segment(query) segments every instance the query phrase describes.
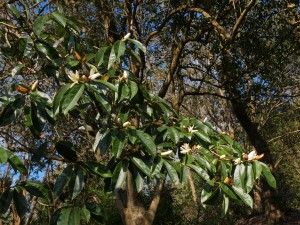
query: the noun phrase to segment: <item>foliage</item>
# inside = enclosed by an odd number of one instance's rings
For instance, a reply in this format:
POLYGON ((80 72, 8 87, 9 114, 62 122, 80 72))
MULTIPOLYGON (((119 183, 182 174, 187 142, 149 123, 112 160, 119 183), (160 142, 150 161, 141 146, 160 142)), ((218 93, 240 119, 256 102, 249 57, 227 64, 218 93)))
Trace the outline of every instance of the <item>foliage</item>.
POLYGON ((2 90, 1 99, 3 109, 0 118, 0 127, 11 129, 24 125, 36 144, 33 148, 23 150, 20 140, 25 137, 20 135, 15 138, 16 146, 10 150, 7 145, 0 148, 0 158, 2 164, 8 163, 21 176, 19 180, 7 186, 0 197, 2 218, 8 218, 14 209, 21 220, 25 220, 26 213, 30 210, 29 197, 35 196, 45 205, 49 207, 50 224, 75 224, 88 223, 92 218, 101 222, 104 218, 103 211, 95 201, 80 201, 80 197, 86 193, 87 183, 96 175, 104 180, 106 192, 111 192, 116 195, 123 189, 128 189, 128 179, 132 175, 136 192, 142 192, 146 183, 157 183, 161 180, 171 181, 175 187, 187 183, 189 170, 193 172, 205 181, 201 195, 201 201, 203 205, 221 204, 222 216, 227 213, 230 200, 243 203, 252 208, 254 203, 251 194, 254 183, 259 177, 264 176, 271 187, 276 188, 276 182, 267 165, 256 160, 260 157, 247 155, 237 142, 207 122, 180 115, 163 99, 151 93, 130 67, 131 63, 141 64, 142 60, 133 49, 146 53, 146 48, 138 41, 130 38, 126 35, 123 39, 116 40, 110 45, 94 45, 89 36, 83 34, 80 26, 75 19, 65 13, 61 7, 34 17, 28 4, 24 2, 22 5, 6 4, 8 16, 3 18, 2 22, 4 26, 11 28, 10 32, 2 33, 0 37, 6 41, 1 47, 3 65, 11 68, 6 80, 6 90, 2 90), (53 165, 55 160, 63 162, 63 169, 53 183, 35 181, 30 179, 31 168, 27 159, 22 162, 20 151, 45 160, 47 164, 53 165))

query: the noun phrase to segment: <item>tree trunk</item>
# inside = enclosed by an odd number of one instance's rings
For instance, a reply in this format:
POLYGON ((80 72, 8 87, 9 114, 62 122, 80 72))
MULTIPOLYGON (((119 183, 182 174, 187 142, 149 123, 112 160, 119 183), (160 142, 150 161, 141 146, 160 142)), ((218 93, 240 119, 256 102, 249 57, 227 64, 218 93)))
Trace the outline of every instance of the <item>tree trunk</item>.
POLYGON ((157 181, 155 189, 156 188, 153 199, 147 211, 145 207, 138 199, 136 188, 131 174, 128 170, 127 175, 126 186, 126 190, 120 190, 116 191, 116 206, 118 209, 122 219, 124 225, 152 225, 154 221, 156 212, 162 193, 164 182, 164 180, 157 181))
MULTIPOLYGON (((231 101, 234 113, 243 128, 247 134, 251 143, 259 154, 265 153, 264 161, 270 164, 271 171, 274 163, 272 156, 271 156, 269 147, 267 141, 263 138, 259 132, 255 123, 253 123, 247 113, 247 108, 246 110, 245 104, 235 101, 231 101)), ((255 206, 260 212, 262 210, 265 215, 267 219, 269 224, 273 224, 279 222, 283 215, 276 199, 277 194, 277 190, 272 189, 263 179, 262 181, 261 190, 258 186, 254 192, 255 206)))

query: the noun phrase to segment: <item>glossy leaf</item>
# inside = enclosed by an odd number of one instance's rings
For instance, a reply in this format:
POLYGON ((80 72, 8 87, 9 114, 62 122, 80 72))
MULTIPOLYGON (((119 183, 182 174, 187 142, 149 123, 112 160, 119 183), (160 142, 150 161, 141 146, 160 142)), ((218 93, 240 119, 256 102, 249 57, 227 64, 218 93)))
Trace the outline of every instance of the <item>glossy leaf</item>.
POLYGON ((120 161, 121 165, 121 166, 119 171, 117 180, 115 186, 115 191, 117 191, 122 188, 122 187, 125 182, 127 176, 128 168, 128 162, 122 161, 121 162, 120 161))
POLYGON ((130 93, 130 99, 133 99, 136 95, 138 92, 138 87, 137 83, 133 81, 129 81, 130 93))
POLYGON ((204 132, 198 131, 193 133, 195 134, 195 135, 202 140, 206 142, 211 143, 211 141, 208 135, 207 136, 204 132))
POLYGON ((117 135, 114 139, 113 143, 112 144, 112 151, 115 157, 118 158, 120 157, 124 147, 125 143, 126 135, 124 131, 120 130, 117 135))
POLYGON ((140 42, 136 40, 128 38, 127 40, 131 42, 135 45, 142 51, 145 53, 146 53, 146 47, 140 42))
POLYGON ((47 16, 41 16, 37 17, 37 18, 34 23, 33 30, 35 34, 39 37, 46 22, 47 22, 48 18, 47 16))
POLYGON ((145 147, 149 154, 153 156, 154 158, 156 155, 156 146, 150 135, 139 130, 136 130, 136 133, 138 137, 141 141, 144 147, 145 147))
POLYGON ((25 64, 20 64, 16 66, 12 69, 11 74, 13 76, 15 76, 24 66, 25 68, 25 64))
POLYGON ((169 126, 167 133, 168 131, 168 136, 170 137, 174 144, 177 144, 179 142, 180 136, 179 132, 178 131, 174 126, 170 127, 169 126))
POLYGON ((244 203, 252 208, 253 208, 253 200, 251 196, 245 192, 244 191, 241 187, 232 186, 232 187, 234 191, 244 203))
POLYGON ((148 165, 146 164, 150 164, 145 162, 141 159, 136 157, 132 157, 131 159, 132 161, 135 165, 136 166, 146 175, 150 177, 151 177, 151 167, 148 165))
POLYGON ((77 155, 76 151, 73 150, 72 146, 73 146, 71 142, 64 141, 60 141, 55 144, 55 147, 58 153, 64 157, 66 159, 70 161, 75 162, 77 161, 77 155))
POLYGON ((73 170, 73 166, 71 165, 70 165, 66 167, 57 178, 55 183, 53 191, 56 196, 60 196, 64 188, 69 182, 70 181, 73 170))
POLYGON ((198 166, 191 164, 187 166, 191 168, 195 171, 195 172, 205 180, 207 181, 211 179, 210 178, 208 174, 205 170, 198 166))
POLYGON ((63 97, 64 95, 69 89, 71 85, 72 84, 67 84, 65 85, 59 89, 54 98, 53 103, 53 114, 56 115, 60 112, 60 106, 63 101, 63 97))
POLYGON ((62 208, 59 214, 59 219, 58 217, 57 225, 80 225, 80 222, 81 208, 77 206, 75 207, 62 208))
POLYGON ((267 182, 271 187, 275 188, 277 187, 276 182, 276 181, 270 170, 267 165, 261 162, 259 162, 261 165, 263 174, 267 182))
POLYGON ((76 85, 68 90, 64 95, 63 101, 62 104, 62 112, 66 115, 69 111, 70 110, 75 106, 82 95, 84 91, 85 87, 84 85, 80 84, 78 85, 76 85))
POLYGON ((236 187, 240 187, 240 188, 244 189, 245 185, 245 180, 246 174, 245 165, 241 164, 240 164, 236 166, 234 173, 234 183, 236 187))
POLYGON ((238 200, 237 196, 236 195, 233 191, 231 187, 230 187, 226 184, 222 182, 220 182, 219 185, 221 188, 221 190, 231 198, 237 200, 238 200))
POLYGON ((81 167, 77 167, 73 172, 71 179, 69 183, 69 189, 71 193, 71 196, 72 200, 76 198, 81 192, 83 188, 85 183, 84 182, 84 172, 81 167))
POLYGON ((97 132, 95 140, 93 147, 93 150, 96 151, 99 146, 101 154, 105 154, 109 147, 110 147, 112 138, 111 133, 111 129, 110 131, 109 129, 104 132, 106 133, 102 133, 102 131, 100 130, 97 132))
POLYGON ((221 212, 221 218, 223 218, 226 214, 228 210, 229 206, 229 198, 225 195, 223 195, 223 198, 221 212))
POLYGON ((30 181, 28 180, 23 182, 19 185, 26 189, 29 193, 35 196, 40 197, 46 200, 48 201, 46 202, 51 202, 51 191, 48 186, 44 183, 39 182, 35 181, 30 181))
POLYGON ((246 191, 248 193, 252 190, 254 183, 254 178, 252 168, 252 164, 247 164, 249 165, 246 165, 246 191))
POLYGON ((14 191, 11 189, 10 188, 6 189, 1 195, 0 200, 0 214, 4 215, 7 211, 12 201, 14 191))
POLYGON ((22 220, 25 215, 26 215, 27 209, 28 206, 27 201, 24 195, 23 194, 23 190, 17 187, 14 189, 13 196, 14 203, 18 215, 22 220))
POLYGON ((124 55, 126 48, 126 46, 124 42, 120 40, 119 40, 115 42, 113 48, 117 59, 121 57, 123 55, 124 55))
POLYGON ((12 153, 13 152, 7 151, 8 159, 8 161, 12 167, 15 171, 19 171, 21 174, 26 175, 28 172, 22 161, 19 158, 19 157, 12 153))
POLYGON ((108 178, 112 176, 111 172, 105 165, 95 162, 89 161, 91 162, 84 163, 84 165, 86 165, 88 169, 94 173, 95 174, 105 178, 108 178))
POLYGON ((255 180, 257 179, 261 176, 262 172, 262 166, 259 161, 255 161, 257 160, 253 161, 253 168, 255 180))
POLYGON ((52 17, 55 22, 64 27, 66 26, 67 19, 66 18, 61 12, 57 11, 56 11, 52 13, 52 17))
POLYGON ((22 96, 17 98, 12 102, 11 102, 5 107, 0 116, 0 126, 4 126, 8 125, 17 120, 23 107, 25 103, 25 98, 26 97, 22 96))
POLYGON ((173 167, 173 166, 166 161, 163 162, 165 167, 166 167, 168 174, 172 181, 175 185, 179 184, 180 181, 176 170, 173 167))

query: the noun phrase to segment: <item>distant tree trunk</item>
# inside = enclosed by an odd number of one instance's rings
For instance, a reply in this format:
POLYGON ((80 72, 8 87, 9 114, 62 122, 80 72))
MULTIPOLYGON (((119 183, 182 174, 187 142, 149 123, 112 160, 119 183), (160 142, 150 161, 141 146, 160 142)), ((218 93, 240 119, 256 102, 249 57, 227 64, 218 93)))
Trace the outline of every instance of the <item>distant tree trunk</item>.
MULTIPOLYGON (((259 154, 265 153, 263 160, 270 165, 271 170, 274 164, 267 141, 264 139, 257 128, 257 125, 252 121, 247 113, 246 105, 232 99, 231 103, 233 108, 233 112, 239 121, 241 125, 247 134, 251 143, 259 154)), ((279 206, 277 200, 276 202, 277 191, 273 189, 264 181, 262 181, 261 190, 258 186, 254 194, 256 208, 260 211, 262 210, 268 220, 269 224, 274 224, 280 220, 282 216, 282 213, 279 206), (262 202, 256 202, 260 200, 262 202)))
POLYGON ((126 190, 121 190, 117 191, 116 196, 116 206, 118 209, 122 219, 124 225, 152 225, 155 218, 156 211, 161 197, 164 184, 164 180, 157 181, 156 185, 156 189, 151 204, 147 210, 144 205, 140 202, 138 198, 137 193, 133 179, 131 174, 128 170, 127 177, 126 186, 126 190))

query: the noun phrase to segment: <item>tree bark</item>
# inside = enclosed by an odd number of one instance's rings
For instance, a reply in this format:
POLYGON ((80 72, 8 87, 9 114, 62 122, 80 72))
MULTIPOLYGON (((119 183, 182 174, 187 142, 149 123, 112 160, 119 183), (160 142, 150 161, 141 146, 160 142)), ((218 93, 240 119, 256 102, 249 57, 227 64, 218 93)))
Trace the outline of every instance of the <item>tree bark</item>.
POLYGON ((118 209, 122 219, 124 225, 152 225, 154 221, 156 212, 162 193, 164 184, 164 180, 159 180, 156 184, 154 196, 148 210, 146 208, 139 200, 138 198, 136 189, 133 178, 130 172, 128 170, 127 175, 126 186, 126 190, 120 190, 116 192, 116 206, 118 209))

